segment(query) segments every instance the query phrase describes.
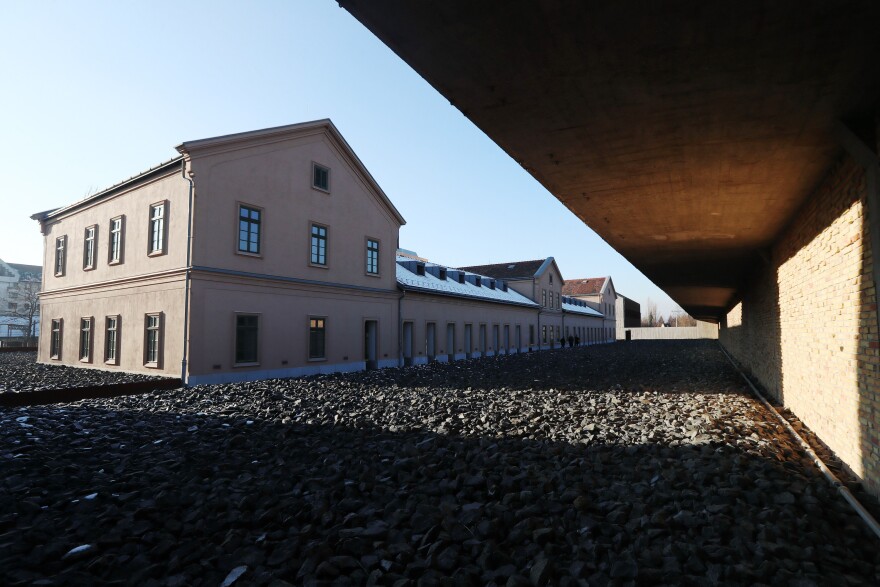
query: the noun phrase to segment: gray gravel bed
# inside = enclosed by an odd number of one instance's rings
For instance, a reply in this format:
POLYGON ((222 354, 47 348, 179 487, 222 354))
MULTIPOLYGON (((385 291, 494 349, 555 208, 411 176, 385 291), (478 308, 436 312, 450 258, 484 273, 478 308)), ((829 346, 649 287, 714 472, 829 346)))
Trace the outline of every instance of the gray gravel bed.
POLYGON ((880 585, 879 545, 769 413, 749 395, 714 343, 688 341, 620 344, 367 373, 210 386, 54 406, 0 411, 0 584, 103 585, 548 585, 880 585))
POLYGON ((158 380, 163 378, 153 376, 101 370, 90 368, 77 368, 61 365, 41 364, 36 362, 36 352, 0 352, 0 393, 35 391, 49 389, 59 389, 158 380))

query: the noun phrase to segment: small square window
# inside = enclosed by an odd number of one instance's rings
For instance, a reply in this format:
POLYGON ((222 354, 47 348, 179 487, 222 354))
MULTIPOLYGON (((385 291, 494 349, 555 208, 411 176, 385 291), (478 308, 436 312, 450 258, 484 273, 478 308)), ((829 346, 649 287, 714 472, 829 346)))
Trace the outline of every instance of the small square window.
POLYGON ((329 191, 329 176, 330 172, 329 168, 320 165, 315 163, 313 166, 313 187, 325 191, 329 191))

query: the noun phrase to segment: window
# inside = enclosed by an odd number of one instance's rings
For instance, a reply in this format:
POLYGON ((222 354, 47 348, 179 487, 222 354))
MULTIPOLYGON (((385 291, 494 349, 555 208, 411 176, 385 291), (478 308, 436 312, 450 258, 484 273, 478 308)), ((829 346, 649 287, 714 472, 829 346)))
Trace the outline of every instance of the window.
POLYGON ((529 344, 532 345, 535 343, 535 332, 534 325, 530 323, 529 328, 529 344))
POLYGON ((259 323, 259 315, 254 315, 238 314, 236 317, 235 364, 251 364, 258 363, 258 345, 259 323))
POLYGON ((55 253, 55 275, 60 276, 64 275, 66 262, 65 261, 66 235, 56 238, 55 253))
POLYGON ((260 255, 260 242, 261 210, 243 205, 239 205, 239 222, 238 251, 256 255, 260 255))
POLYGON ((321 359, 325 358, 325 342, 326 335, 325 322, 325 318, 310 318, 309 327, 309 359, 321 359))
POLYGON ((327 227, 315 224, 311 224, 311 246, 310 261, 312 264, 325 266, 327 263, 326 255, 327 243, 327 227))
POLYGON ((149 254, 159 254, 164 252, 165 224, 165 202, 150 206, 150 224, 149 233, 150 237, 149 248, 149 254))
POLYGON ((543 307, 547 307, 547 293, 546 289, 542 289, 542 305, 543 307))
POLYGON ((123 239, 123 217, 118 217, 110 220, 109 255, 109 263, 112 264, 120 263, 122 259, 123 239))
POLYGON ((371 275, 378 275, 379 271, 379 242, 376 240, 368 238, 366 246, 366 272, 371 275))
POLYGON ((147 314, 145 320, 145 365, 149 367, 158 367, 161 359, 161 343, 162 327, 161 314, 147 314))
POLYGON ((550 274, 549 275, 549 282, 552 286, 553 282, 553 277, 552 273, 550 274))
POLYGON ((554 294, 551 290, 549 293, 549 305, 550 309, 554 309, 554 294))
POLYGON ((92 318, 81 318, 80 339, 80 344, 79 357, 80 361, 90 362, 91 358, 92 328, 92 318))
POLYGON ((329 168, 313 163, 313 187, 325 191, 329 191, 329 175, 330 171, 329 168))
POLYGON ((560 309, 561 309, 560 294, 559 292, 556 292, 556 307, 560 309))
POLYGON ((90 226, 85 229, 84 241, 83 264, 83 268, 86 270, 94 269, 96 232, 97 234, 97 226, 90 226))
POLYGON ((105 322, 105 362, 114 364, 117 362, 118 350, 118 342, 119 316, 107 316, 105 322))
POLYGON ((62 319, 53 319, 51 322, 50 356, 53 359, 60 359, 61 355, 62 341, 62 319))
POLYGON ((548 326, 544 325, 540 328, 542 328, 542 342, 545 343, 547 342, 547 327, 548 326))

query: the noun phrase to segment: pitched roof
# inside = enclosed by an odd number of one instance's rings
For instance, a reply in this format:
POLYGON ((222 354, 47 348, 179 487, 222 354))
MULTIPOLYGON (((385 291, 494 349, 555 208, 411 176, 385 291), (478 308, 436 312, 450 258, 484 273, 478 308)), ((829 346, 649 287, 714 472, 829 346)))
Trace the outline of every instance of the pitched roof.
MULTIPOLYGON (((446 279, 442 279, 434 273, 441 273, 435 269, 446 267, 434 263, 418 261, 404 256, 397 256, 396 271, 397 284, 404 290, 418 291, 423 293, 473 299, 483 301, 537 308, 538 304, 508 287, 505 291, 499 283, 492 289, 489 277, 480 275, 480 285, 473 279, 466 277, 464 283, 460 283, 456 277, 448 273, 446 279), (424 275, 419 275, 415 270, 418 264, 424 265, 424 275)), ((477 274, 469 272, 472 276, 477 274)))
POLYGON ((464 267, 459 268, 462 270, 499 279, 518 279, 531 278, 536 276, 541 268, 547 261, 547 259, 540 259, 536 260, 523 261, 464 267))
POLYGON ((603 318, 604 316, 602 313, 586 305, 586 302, 564 296, 562 299, 562 311, 585 315, 587 316, 603 318))
POLYGON ((567 296, 588 295, 596 295, 600 293, 608 277, 601 277, 599 278, 589 278, 571 279, 566 281, 562 289, 562 294, 567 296))
POLYGON ((18 272, 21 279, 25 279, 29 276, 40 278, 42 274, 42 266, 37 265, 33 265, 13 263, 6 263, 18 272))

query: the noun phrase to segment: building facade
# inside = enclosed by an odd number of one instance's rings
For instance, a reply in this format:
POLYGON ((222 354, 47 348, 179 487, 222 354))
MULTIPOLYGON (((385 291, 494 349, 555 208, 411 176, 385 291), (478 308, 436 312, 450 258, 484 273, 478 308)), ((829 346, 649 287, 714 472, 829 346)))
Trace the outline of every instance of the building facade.
POLYGON ((32 346, 39 336, 39 296, 42 274, 42 267, 28 264, 8 263, 0 259, 0 346, 32 346))
POLYGON ((596 278, 581 278, 567 281, 563 289, 563 293, 572 298, 585 301, 587 305, 602 313, 604 319, 602 325, 601 337, 603 341, 611 342, 616 338, 617 322, 617 294, 610 276, 596 278))
POLYGON ((332 123, 324 120, 181 143, 178 157, 69 206, 37 214, 45 242, 41 325, 45 333, 38 350, 41 362, 180 377, 190 385, 346 371, 554 348, 565 338, 586 343, 607 340, 600 333, 604 317, 585 302, 562 297, 563 279, 552 258, 530 263, 531 276, 507 280, 473 271, 454 270, 410 256, 397 256, 399 228, 405 221, 332 123))

